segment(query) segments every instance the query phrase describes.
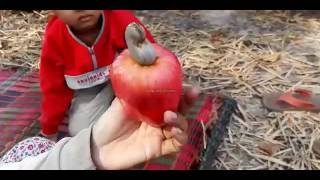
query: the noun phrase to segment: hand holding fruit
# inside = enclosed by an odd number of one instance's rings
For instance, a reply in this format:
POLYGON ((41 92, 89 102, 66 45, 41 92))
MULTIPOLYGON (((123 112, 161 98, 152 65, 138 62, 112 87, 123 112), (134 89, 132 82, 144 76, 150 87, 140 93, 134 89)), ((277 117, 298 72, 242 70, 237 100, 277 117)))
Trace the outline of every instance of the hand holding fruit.
MULTIPOLYGON (((106 112, 96 123, 93 128, 91 143, 92 158, 98 169, 127 169, 139 164, 161 156, 176 152, 187 142, 188 136, 186 132, 187 128, 187 121, 182 114, 166 111, 164 114, 164 120, 165 124, 162 128, 158 128, 151 126, 146 122, 142 122, 135 119, 131 119, 126 111, 123 107, 118 98, 116 98, 106 112)), ((190 88, 186 90, 180 101, 178 109, 186 113, 192 106, 194 101, 197 97, 199 91, 190 88)))
POLYGON ((187 122, 181 114, 174 113, 178 111, 183 113, 187 112, 192 105, 198 94, 197 90, 190 88, 182 95, 182 70, 179 62, 175 55, 169 51, 158 45, 150 43, 145 37, 143 28, 137 24, 133 23, 128 26, 125 33, 128 49, 121 53, 112 65, 110 72, 110 77, 115 94, 117 98, 113 102, 107 111, 93 127, 92 140, 92 154, 93 160, 99 169, 126 169, 155 158, 175 152, 179 151, 182 145, 187 142, 187 122))

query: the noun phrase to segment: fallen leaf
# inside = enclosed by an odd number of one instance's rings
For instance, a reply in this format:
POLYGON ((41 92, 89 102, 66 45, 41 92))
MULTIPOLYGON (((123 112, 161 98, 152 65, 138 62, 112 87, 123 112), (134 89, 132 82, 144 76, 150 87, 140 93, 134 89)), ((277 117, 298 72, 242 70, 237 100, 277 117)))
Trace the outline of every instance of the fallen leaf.
POLYGON ((272 54, 267 56, 262 59, 265 61, 271 63, 273 63, 279 60, 280 60, 281 56, 281 54, 279 53, 274 53, 272 54))
POLYGON ((258 144, 258 148, 265 152, 270 156, 271 156, 276 153, 280 150, 280 145, 275 144, 268 142, 262 142, 258 144))
POLYGON ((320 139, 315 139, 317 140, 314 140, 312 148, 313 152, 319 155, 320 155, 320 139))
POLYGON ((222 38, 226 37, 226 34, 222 31, 218 31, 220 30, 211 32, 211 36, 210 39, 212 43, 215 43, 217 41, 221 41, 222 38))
POLYGON ((180 16, 184 16, 185 14, 180 10, 174 10, 172 11, 175 15, 180 16))
POLYGON ((319 62, 320 58, 317 56, 313 54, 309 55, 305 55, 305 56, 307 60, 308 61, 312 63, 316 63, 319 62))
POLYGON ((245 40, 244 39, 243 44, 248 47, 252 45, 254 43, 250 40, 245 40))

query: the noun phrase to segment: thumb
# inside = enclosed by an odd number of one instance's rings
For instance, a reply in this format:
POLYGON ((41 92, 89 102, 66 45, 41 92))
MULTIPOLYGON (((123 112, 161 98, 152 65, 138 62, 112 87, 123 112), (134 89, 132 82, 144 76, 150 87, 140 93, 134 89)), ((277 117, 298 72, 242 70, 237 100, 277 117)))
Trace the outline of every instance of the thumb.
POLYGON ((163 142, 161 146, 161 156, 168 155, 170 154, 179 152, 183 146, 183 145, 176 140, 177 139, 171 138, 169 139, 168 139, 164 141, 163 142))
POLYGON ((95 141, 96 141, 97 145, 101 145, 106 143, 113 139, 113 134, 117 134, 125 120, 126 119, 123 111, 124 111, 122 106, 118 98, 115 98, 112 102, 110 106, 107 110, 97 121, 93 126, 92 134, 95 141))

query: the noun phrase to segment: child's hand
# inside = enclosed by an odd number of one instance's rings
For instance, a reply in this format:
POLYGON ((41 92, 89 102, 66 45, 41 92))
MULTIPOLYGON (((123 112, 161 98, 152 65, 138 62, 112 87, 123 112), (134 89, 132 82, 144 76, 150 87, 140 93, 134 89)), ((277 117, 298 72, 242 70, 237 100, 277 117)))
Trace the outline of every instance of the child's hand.
MULTIPOLYGON (((98 169, 126 169, 155 158, 179 151, 182 146, 187 142, 188 136, 186 132, 187 128, 187 122, 183 116, 169 111, 165 112, 164 119, 166 126, 162 128, 155 128, 144 122, 128 119, 122 106, 117 98, 116 98, 110 107, 93 127, 91 148, 92 152, 92 158, 98 169)), ((186 113, 197 97, 199 91, 189 88, 184 95, 180 104, 180 109, 182 113, 186 113)))

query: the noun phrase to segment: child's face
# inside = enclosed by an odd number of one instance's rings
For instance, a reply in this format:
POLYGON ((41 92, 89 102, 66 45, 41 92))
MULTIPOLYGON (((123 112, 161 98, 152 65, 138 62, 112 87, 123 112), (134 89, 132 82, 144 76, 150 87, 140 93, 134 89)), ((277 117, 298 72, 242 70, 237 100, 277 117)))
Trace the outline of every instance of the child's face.
POLYGON ((102 13, 102 10, 53 10, 54 14, 58 16, 59 20, 60 19, 66 24, 74 29, 74 30, 82 32, 94 27, 97 25, 99 18, 102 13))

